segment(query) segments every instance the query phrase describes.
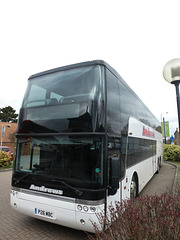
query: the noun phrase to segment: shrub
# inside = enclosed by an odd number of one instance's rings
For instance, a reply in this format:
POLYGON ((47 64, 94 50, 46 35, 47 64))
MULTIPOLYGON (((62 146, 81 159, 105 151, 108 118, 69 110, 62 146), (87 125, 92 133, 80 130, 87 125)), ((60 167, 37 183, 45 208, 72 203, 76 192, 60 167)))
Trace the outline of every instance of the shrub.
POLYGON ((136 199, 135 202, 129 200, 122 203, 116 203, 115 208, 111 205, 109 208, 109 217, 103 220, 102 216, 98 216, 101 226, 102 226, 105 221, 107 227, 106 230, 101 232, 99 231, 96 223, 92 223, 95 229, 95 236, 91 235, 88 235, 88 239, 93 240, 97 239, 100 240, 142 240, 155 240, 166 239, 171 240, 180 239, 180 191, 175 195, 168 193, 163 194, 160 196, 143 196, 136 199), (112 223, 110 226, 110 221, 112 223))
POLYGON ((167 161, 176 161, 180 162, 180 146, 176 145, 172 145, 164 144, 163 147, 164 160, 167 161))
POLYGON ((10 165, 11 163, 11 157, 9 153, 2 151, 0 151, 0 167, 5 167, 10 165))

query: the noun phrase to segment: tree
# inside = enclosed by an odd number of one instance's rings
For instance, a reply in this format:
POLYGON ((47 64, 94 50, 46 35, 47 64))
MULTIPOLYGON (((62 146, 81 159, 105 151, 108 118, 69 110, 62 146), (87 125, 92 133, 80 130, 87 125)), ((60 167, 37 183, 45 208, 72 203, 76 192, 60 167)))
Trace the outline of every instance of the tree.
POLYGON ((2 108, 0 110, 0 118, 1 122, 9 122, 16 123, 17 121, 18 114, 14 113, 17 111, 15 110, 10 106, 2 108))

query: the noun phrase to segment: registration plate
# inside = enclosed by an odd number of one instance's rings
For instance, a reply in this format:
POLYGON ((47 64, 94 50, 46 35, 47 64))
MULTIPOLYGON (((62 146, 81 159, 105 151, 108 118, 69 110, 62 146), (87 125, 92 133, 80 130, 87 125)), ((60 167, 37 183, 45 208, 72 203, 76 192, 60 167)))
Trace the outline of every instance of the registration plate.
POLYGON ((51 211, 45 210, 46 209, 35 208, 34 213, 35 215, 47 218, 51 219, 55 219, 55 213, 51 211))

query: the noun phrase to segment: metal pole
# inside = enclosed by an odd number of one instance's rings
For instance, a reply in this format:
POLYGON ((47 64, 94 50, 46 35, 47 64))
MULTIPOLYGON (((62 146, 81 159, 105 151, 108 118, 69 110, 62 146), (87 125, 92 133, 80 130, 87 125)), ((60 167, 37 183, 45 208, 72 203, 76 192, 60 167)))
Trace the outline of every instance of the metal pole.
POLYGON ((164 133, 165 143, 166 145, 166 137, 165 124, 165 120, 163 116, 163 121, 164 133))
POLYGON ((175 83, 176 91, 176 96, 177 104, 178 114, 178 118, 179 130, 180 132, 180 107, 179 94, 179 82, 177 83, 175 83))
POLYGON ((3 126, 2 124, 1 135, 1 150, 2 148, 2 144, 3 132, 3 126))

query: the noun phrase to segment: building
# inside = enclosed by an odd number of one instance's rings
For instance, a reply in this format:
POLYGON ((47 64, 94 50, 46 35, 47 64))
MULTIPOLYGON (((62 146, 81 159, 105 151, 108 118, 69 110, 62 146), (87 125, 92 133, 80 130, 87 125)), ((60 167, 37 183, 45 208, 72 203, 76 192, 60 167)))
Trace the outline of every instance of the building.
POLYGON ((5 129, 4 136, 2 139, 2 146, 8 146, 12 149, 13 153, 15 148, 16 143, 16 139, 15 135, 17 130, 17 123, 4 122, 0 122, 0 134, 2 138, 2 129, 4 125, 5 129))
POLYGON ((177 128, 174 134, 174 144, 176 145, 180 145, 180 135, 179 128, 177 128))

